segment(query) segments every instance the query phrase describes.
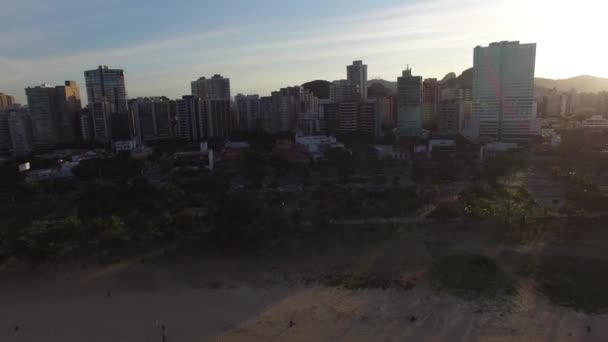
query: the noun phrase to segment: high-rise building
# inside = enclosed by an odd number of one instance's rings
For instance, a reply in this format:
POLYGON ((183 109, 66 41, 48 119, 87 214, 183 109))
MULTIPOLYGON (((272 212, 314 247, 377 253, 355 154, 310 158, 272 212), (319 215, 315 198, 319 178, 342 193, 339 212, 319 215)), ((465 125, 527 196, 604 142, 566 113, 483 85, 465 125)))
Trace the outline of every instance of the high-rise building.
POLYGON ((202 112, 203 102, 200 98, 192 96, 184 96, 176 101, 177 134, 179 138, 191 141, 203 141, 205 136, 202 119, 203 117, 202 112))
POLYGON ((307 89, 298 86, 282 88, 278 91, 272 92, 271 98, 273 114, 272 115, 272 132, 289 131, 293 132, 297 130, 301 117, 306 114, 314 113, 318 113, 318 108, 319 100, 307 89))
POLYGON ((67 80, 63 86, 57 86, 55 87, 57 99, 56 102, 58 112, 58 116, 56 125, 58 142, 64 144, 72 143, 76 141, 77 126, 77 114, 82 108, 81 106, 80 91, 75 81, 71 81, 67 80))
POLYGON ((379 108, 380 99, 376 99, 374 100, 363 101, 358 104, 357 128, 359 132, 371 136, 376 137, 380 137, 381 127, 381 121, 380 117, 379 108))
POLYGON ((209 79, 202 77, 195 81, 191 81, 191 95, 200 98, 204 100, 231 100, 230 83, 230 78, 225 78, 218 74, 209 79))
POLYGON ((343 101, 339 103, 338 109, 337 132, 342 134, 347 133, 355 133, 358 129, 358 101, 343 101))
POLYGON ((440 101, 447 100, 453 100, 455 99, 467 102, 472 102, 472 89, 468 88, 451 88, 441 88, 440 93, 441 92, 440 101))
POLYGON ((298 131, 303 133, 306 135, 315 135, 321 133, 324 126, 323 118, 318 113, 313 112, 309 113, 305 113, 300 116, 298 124, 298 131))
POLYGON ((206 128, 206 138, 212 138, 216 137, 229 138, 232 134, 234 129, 235 121, 230 100, 203 100, 202 114, 204 118, 203 122, 206 128))
POLYGON ((112 113, 111 110, 112 105, 110 103, 103 101, 99 102, 96 102, 90 105, 91 117, 93 125, 93 136, 95 141, 99 143, 105 144, 110 143, 112 139, 112 135, 110 117, 112 113))
POLYGON ((356 85, 347 80, 337 80, 332 82, 332 86, 330 88, 330 100, 334 102, 351 101, 356 100, 358 96, 357 91, 356 85))
POLYGON ((403 136, 419 136, 422 131, 422 76, 413 76, 410 68, 408 67, 398 79, 397 83, 398 111, 398 116, 397 121, 399 134, 403 136))
POLYGON ((338 104, 337 121, 337 128, 336 132, 342 134, 346 134, 358 132, 375 137, 379 136, 381 127, 378 100, 370 100, 368 101, 343 101, 338 104))
POLYGON ((492 43, 487 47, 477 46, 474 51, 473 102, 473 118, 480 121, 480 135, 494 138, 499 141, 506 141, 528 139, 532 136, 540 134, 540 127, 534 112, 534 87, 536 44, 521 44, 517 42, 504 41, 497 43, 492 43))
POLYGON ((25 155, 33 151, 32 136, 32 126, 29 113, 15 111, 10 113, 8 120, 10 134, 13 154, 18 155, 25 155))
POLYGON ((261 130, 263 126, 263 119, 260 114, 260 100, 259 95, 247 95, 239 94, 235 96, 235 104, 237 112, 237 124, 239 130, 248 131, 261 130))
POLYGON ((31 118, 33 129, 33 144, 35 149, 45 149, 54 147, 57 144, 68 144, 76 141, 77 123, 76 113, 81 109, 80 92, 78 87, 75 81, 66 81, 63 86, 52 87, 49 85, 44 85, 26 88, 26 92, 31 118))
POLYGON ((59 116, 57 101, 56 89, 47 84, 34 87, 29 87, 25 89, 31 118, 33 145, 34 149, 47 149, 52 148, 58 143, 57 130, 57 124, 59 116))
POLYGON ((438 81, 434 78, 424 79, 423 86, 424 115, 423 119, 425 123, 426 122, 431 122, 437 120, 437 113, 440 94, 439 93, 438 81))
POLYGON ((323 119, 323 130, 328 134, 336 134, 338 129, 338 118, 339 104, 333 101, 329 100, 320 100, 319 107, 319 114, 323 119))
POLYGON ((86 86, 89 105, 100 102, 107 102, 111 107, 108 111, 127 113, 127 101, 128 97, 125 82, 125 72, 121 69, 109 69, 108 66, 100 66, 96 69, 90 70, 84 72, 86 86))
POLYGON ((79 129, 79 133, 78 135, 81 140, 85 142, 90 142, 94 140, 94 135, 93 122, 91 112, 89 108, 81 109, 77 114, 79 129))
POLYGON ((393 95, 390 95, 379 98, 379 109, 381 121, 381 125, 391 127, 395 127, 397 123, 397 115, 398 109, 397 97, 393 95))
POLYGON ((445 100, 440 102, 439 109, 439 132, 444 135, 455 135, 459 133, 462 126, 462 122, 464 119, 464 103, 458 100, 454 99, 452 100, 445 100))
POLYGON ((268 132, 274 132, 273 127, 273 115, 274 111, 273 106, 273 99, 271 95, 266 97, 260 97, 260 115, 262 122, 262 127, 263 131, 268 132))
POLYGON ((5 152, 11 150, 12 146, 11 135, 10 137, 9 121, 8 121, 10 113, 9 111, 0 111, 0 151, 5 152))
POLYGON ((228 138, 233 133, 234 125, 234 119, 230 100, 205 100, 192 96, 183 96, 182 99, 176 101, 176 109, 178 124, 178 137, 192 141, 200 141, 216 137, 221 137, 228 138))
POLYGON ((171 137, 170 101, 158 98, 154 99, 145 98, 145 99, 130 100, 130 125, 132 133, 139 145, 145 142, 166 139, 171 137))
POLYGON ((8 95, 6 94, 0 93, 0 111, 2 110, 6 110, 10 109, 16 104, 13 96, 8 95))
POLYGON ((361 61, 354 61, 352 65, 347 66, 347 81, 354 86, 357 94, 358 99, 363 101, 367 100, 367 66, 361 61))

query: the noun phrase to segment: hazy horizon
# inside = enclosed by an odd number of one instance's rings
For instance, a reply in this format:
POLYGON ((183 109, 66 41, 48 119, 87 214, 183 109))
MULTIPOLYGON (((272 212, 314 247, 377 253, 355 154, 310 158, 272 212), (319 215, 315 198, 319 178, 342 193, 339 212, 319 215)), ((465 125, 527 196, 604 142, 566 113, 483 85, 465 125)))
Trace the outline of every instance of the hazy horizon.
POLYGON ((606 48, 597 43, 603 4, 592 0, 577 1, 576 8, 565 2, 542 0, 529 3, 523 0, 464 1, 442 0, 433 2, 393 0, 351 2, 347 0, 325 2, 318 0, 286 7, 276 0, 227 2, 223 0, 200 1, 186 0, 168 5, 158 0, 122 2, 110 0, 100 3, 92 0, 43 2, 34 0, 8 0, 0 14, 0 28, 4 34, 0 37, 0 92, 15 96, 19 103, 25 103, 24 88, 45 83, 60 85, 65 80, 75 80, 80 86, 84 104, 86 99, 83 71, 102 65, 124 69, 129 97, 164 95, 173 98, 190 93, 189 82, 199 77, 220 74, 231 79, 232 93, 256 93, 263 96, 284 86, 297 85, 316 79, 332 80, 345 78, 345 67, 354 60, 362 60, 369 66, 368 77, 395 80, 408 63, 417 76, 441 78, 451 71, 457 74, 473 65, 473 47, 495 41, 512 40, 537 44, 536 77, 558 79, 584 75, 608 77, 608 66, 603 59, 607 54, 606 48))

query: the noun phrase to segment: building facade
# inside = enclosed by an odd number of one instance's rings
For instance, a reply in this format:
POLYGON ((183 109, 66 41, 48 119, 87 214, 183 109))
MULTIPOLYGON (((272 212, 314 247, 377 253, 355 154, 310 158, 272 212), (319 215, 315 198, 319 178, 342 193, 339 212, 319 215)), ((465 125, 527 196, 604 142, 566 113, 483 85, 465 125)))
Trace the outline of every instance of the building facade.
POLYGON ((231 100, 205 100, 203 103, 203 109, 202 114, 205 119, 202 120, 205 126, 206 123, 206 138, 215 138, 219 137, 224 138, 229 138, 232 134, 234 130, 235 120, 232 109, 231 100))
POLYGON ((347 80, 337 80, 332 82, 332 86, 330 86, 330 100, 334 102, 351 101, 356 100, 358 96, 357 86, 347 80))
POLYGON ((438 107, 440 94, 439 93, 439 88, 437 79, 433 78, 423 80, 423 91, 424 113, 423 122, 430 122, 437 121, 438 117, 438 107))
POLYGON ((199 78, 199 79, 191 82, 191 92, 192 96, 197 97, 204 100, 231 100, 230 83, 230 78, 225 78, 218 74, 215 74, 212 78, 208 79, 204 77, 199 78))
POLYGON ((397 122, 398 104, 397 97, 393 95, 390 95, 379 98, 379 109, 381 121, 381 126, 392 127, 396 127, 397 122))
POLYGON ((15 101, 14 97, 6 94, 0 93, 0 111, 5 110, 12 109, 15 104, 16 104, 15 101))
POLYGON ((6 152, 12 150, 12 144, 9 125, 9 121, 8 121, 10 113, 9 111, 0 111, 0 152, 6 152))
POLYGON ((84 72, 86 86, 89 105, 100 102, 107 102, 110 106, 110 112, 118 112, 127 113, 127 102, 128 98, 125 81, 125 72, 121 69, 109 69, 108 66, 100 66, 96 69, 90 70, 84 72))
POLYGON ((274 111, 273 106, 273 99, 272 96, 260 97, 260 117, 262 121, 262 130, 266 132, 274 132, 273 123, 273 115, 274 111))
POLYGON ((78 129, 77 114, 82 108, 80 94, 80 90, 76 82, 67 80, 63 86, 57 86, 55 87, 57 99, 56 101, 58 116, 56 125, 57 131, 58 143, 63 144, 67 144, 76 142, 78 129))
POLYGON ((379 107, 380 99, 372 100, 364 101, 359 103, 357 122, 358 130, 359 132, 376 138, 380 136, 381 130, 381 120, 380 116, 379 107))
POLYGON ((477 46, 474 51, 473 102, 473 118, 480 121, 480 136, 486 136, 501 141, 528 139, 532 136, 539 135, 538 124, 536 118, 534 99, 534 87, 536 44, 521 44, 517 42, 504 41, 497 43, 492 43, 487 47, 477 46))
POLYGON ((171 138, 171 119, 170 102, 159 99, 138 99, 130 102, 130 125, 132 133, 136 141, 140 145, 147 142, 171 138))
POLYGON ((337 132, 341 134, 355 133, 358 129, 358 123, 357 119, 358 115, 358 101, 343 101, 338 104, 338 109, 337 132))
POLYGON ((423 117, 422 109, 423 111, 422 101, 423 93, 421 76, 413 76, 409 66, 398 79, 397 83, 398 115, 397 122, 399 135, 404 136, 419 136, 422 131, 423 117))
POLYGON ((91 112, 89 108, 81 109, 77 114, 79 127, 79 138, 84 142, 92 142, 94 139, 94 135, 93 122, 91 112))
POLYGON ((14 155, 27 155, 33 151, 31 118, 29 114, 24 112, 11 112, 8 118, 8 123, 11 139, 12 151, 14 155))
POLYGON ((57 104, 57 100, 56 89, 47 84, 34 87, 29 87, 25 89, 32 125, 33 149, 49 149, 54 147, 58 143, 57 130, 57 123, 59 118, 59 114, 57 104))
POLYGON ((204 140, 204 132, 202 119, 203 117, 202 112, 203 102, 200 98, 193 96, 184 96, 176 101, 177 134, 177 137, 183 139, 191 141, 199 141, 204 140))
POLYGON ((336 134, 338 129, 338 120, 339 104, 333 101, 329 100, 320 100, 319 107, 319 115, 323 120, 322 125, 323 123, 322 130, 327 134, 336 134))
POLYGON ((352 65, 347 66, 347 81, 354 86, 356 94, 357 99, 365 101, 367 100, 367 94, 368 90, 367 85, 367 66, 361 61, 354 61, 352 65))
POLYGON ((112 113, 111 109, 112 105, 108 102, 102 101, 100 102, 96 102, 90 105, 91 117, 93 132, 93 137, 94 141, 102 144, 106 144, 110 143, 112 139, 112 135, 110 117, 112 113))
POLYGON ((248 131, 263 130, 263 119, 260 112, 260 99, 259 95, 247 95, 239 94, 235 96, 235 105, 237 113, 237 126, 239 130, 248 131))

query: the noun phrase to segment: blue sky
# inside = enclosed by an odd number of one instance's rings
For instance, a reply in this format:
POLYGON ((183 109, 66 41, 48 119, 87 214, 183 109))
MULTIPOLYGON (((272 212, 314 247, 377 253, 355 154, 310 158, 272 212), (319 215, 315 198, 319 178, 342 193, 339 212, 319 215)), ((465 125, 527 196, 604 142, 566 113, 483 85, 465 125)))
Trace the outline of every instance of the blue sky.
POLYGON ((335 80, 345 77, 345 66, 355 59, 363 59, 369 66, 369 76, 394 80, 409 63, 417 75, 440 78, 450 71, 458 73, 472 65, 472 54, 474 46, 500 40, 519 40, 523 42, 537 42, 537 77, 563 78, 584 74, 608 77, 608 51, 599 35, 604 31, 602 15, 607 10, 601 0, 558 1, 544 0, 311 0, 307 1, 251 0, 52 0, 3 0, 0 18, 0 91, 15 96, 24 103, 24 88, 42 83, 59 84, 68 79, 77 81, 84 88, 83 71, 102 64, 125 69, 129 97, 161 95, 177 97, 188 93, 190 80, 219 73, 231 78, 232 91, 265 95, 278 88, 317 79, 335 80))

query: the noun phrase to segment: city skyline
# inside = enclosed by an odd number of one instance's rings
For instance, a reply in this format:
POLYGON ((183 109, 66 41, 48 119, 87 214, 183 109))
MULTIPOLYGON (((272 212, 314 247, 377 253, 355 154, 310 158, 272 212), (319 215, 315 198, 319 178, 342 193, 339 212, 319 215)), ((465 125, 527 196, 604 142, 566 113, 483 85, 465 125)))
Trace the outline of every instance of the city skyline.
POLYGON ((74 6, 59 0, 52 5, 10 0, 0 17, 5 34, 0 39, 0 71, 3 75, 0 91, 15 96, 18 102, 25 103, 25 87, 44 83, 57 84, 68 78, 84 84, 82 72, 101 64, 125 70, 130 97, 161 95, 176 98, 189 93, 189 82, 201 76, 219 73, 232 80, 233 93, 268 95, 272 90, 288 85, 298 85, 314 79, 343 79, 343 67, 354 60, 362 60, 369 65, 369 80, 378 77, 394 81, 408 63, 426 78, 441 78, 450 71, 458 73, 472 66, 471 50, 476 46, 504 40, 515 40, 538 43, 537 77, 563 78, 583 74, 608 76, 608 69, 601 59, 603 47, 590 43, 596 40, 593 25, 599 25, 599 5, 587 0, 575 8, 562 8, 543 0, 528 4, 523 1, 461 1, 444 0, 432 3, 390 0, 352 4, 341 0, 329 4, 313 1, 312 6, 295 5, 287 11, 269 10, 276 1, 268 1, 261 5, 243 2, 237 13, 218 1, 207 2, 205 14, 196 14, 199 4, 191 2, 182 6, 163 7, 159 2, 131 3, 127 7, 137 7, 142 18, 153 17, 162 12, 166 18, 158 24, 139 19, 131 26, 128 8, 114 12, 115 1, 109 1, 98 9, 99 16, 87 16, 85 11, 93 8, 93 2, 83 1, 74 6), (76 18, 67 27, 63 16, 49 15, 63 10, 76 18), (106 22, 112 22, 119 34, 103 34, 106 22), (583 29, 567 18, 584 17, 587 23, 583 29), (583 47, 596 50, 578 54, 583 47))

